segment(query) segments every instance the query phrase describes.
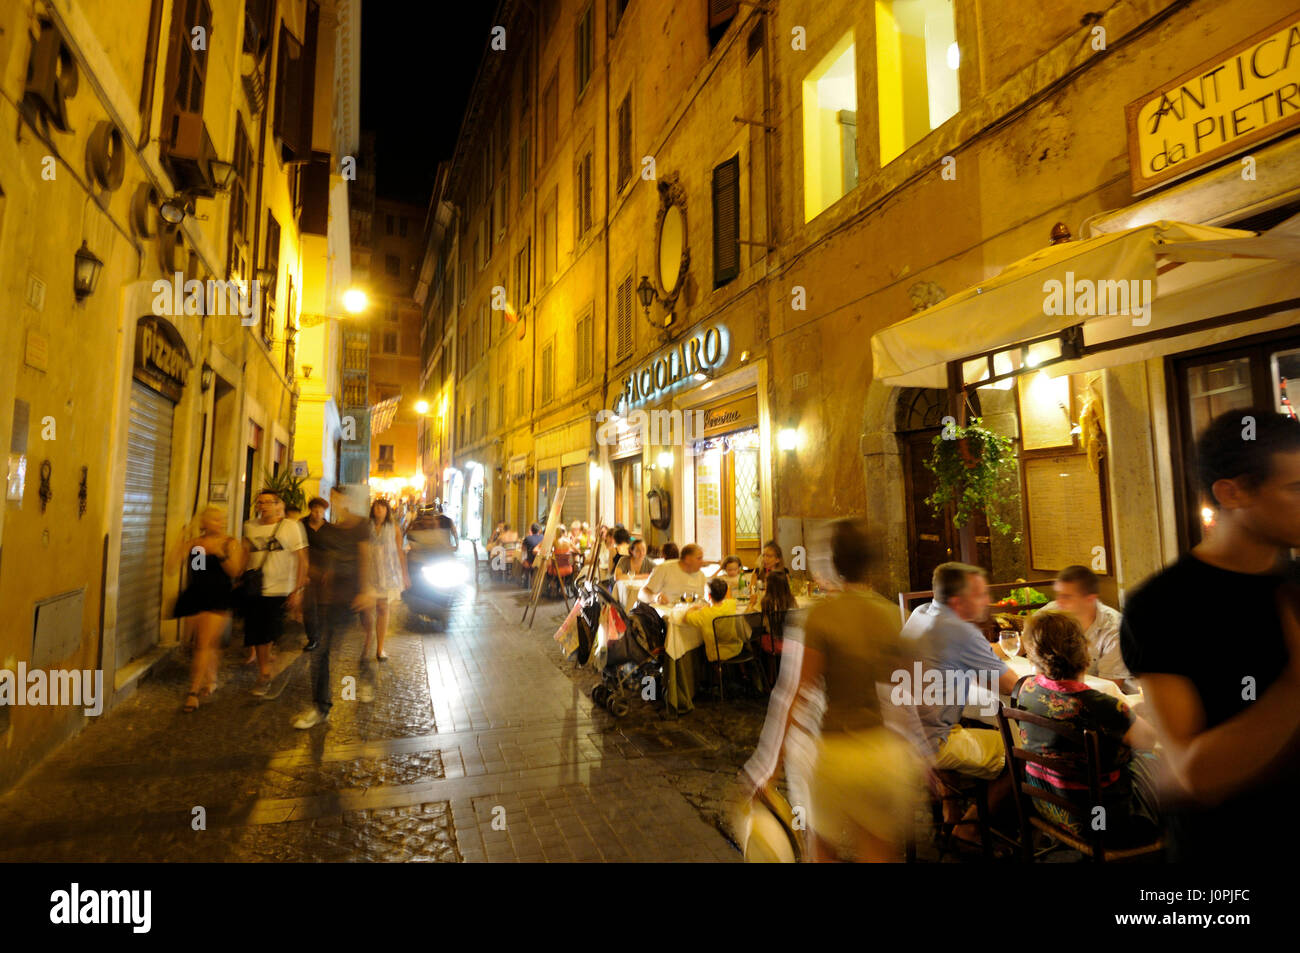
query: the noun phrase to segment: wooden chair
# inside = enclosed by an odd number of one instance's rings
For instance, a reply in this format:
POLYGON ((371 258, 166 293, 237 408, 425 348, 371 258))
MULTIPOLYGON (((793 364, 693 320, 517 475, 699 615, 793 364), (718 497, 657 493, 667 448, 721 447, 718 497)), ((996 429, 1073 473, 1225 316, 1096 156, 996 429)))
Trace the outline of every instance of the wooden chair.
POLYGON ((767 682, 752 643, 752 629, 744 616, 725 615, 714 618, 711 632, 713 639, 713 653, 716 658, 709 663, 715 671, 718 684, 720 701, 725 701, 723 682, 723 665, 752 665, 762 691, 767 691, 767 682), (723 639, 730 642, 739 641, 744 645, 737 655, 725 660, 718 658, 718 646, 723 639))
POLYGON ((1087 785, 1090 805, 1102 805, 1098 734, 1090 728, 1081 732, 1073 726, 1018 709, 1000 705, 997 718, 1013 780, 1013 795, 1021 830, 1020 846, 1022 859, 1029 863, 1063 844, 1079 851, 1096 863, 1131 860, 1160 853, 1165 847, 1162 839, 1127 847, 1106 847, 1106 830, 1094 829, 1090 808, 1081 807, 1050 790, 1030 785, 1026 779, 1026 766, 1031 763, 1046 767, 1066 779, 1087 785), (1082 768, 1062 764, 1059 758, 1055 759, 1015 746, 1011 726, 1012 722, 1030 724, 1055 732, 1085 754, 1086 762, 1082 768), (1081 827, 1090 833, 1085 840, 1067 828, 1043 817, 1032 802, 1038 800, 1051 803, 1079 820, 1081 827), (1035 830, 1058 842, 1036 853, 1032 844, 1035 830))
POLYGON ((930 766, 927 771, 926 781, 932 800, 932 812, 939 831, 940 857, 952 847, 955 828, 963 826, 975 826, 979 833, 982 852, 985 860, 993 858, 993 845, 988 796, 988 781, 949 770, 939 769, 930 766), (969 820, 945 821, 943 811, 949 803, 956 804, 959 812, 963 817, 971 802, 976 806, 976 818, 969 820))

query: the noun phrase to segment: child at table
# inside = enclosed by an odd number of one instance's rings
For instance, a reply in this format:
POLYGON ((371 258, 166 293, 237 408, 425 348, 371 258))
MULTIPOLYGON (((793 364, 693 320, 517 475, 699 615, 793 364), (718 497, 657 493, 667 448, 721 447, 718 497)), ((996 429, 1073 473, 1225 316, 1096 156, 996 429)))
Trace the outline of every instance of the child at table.
POLYGON ((716 577, 709 580, 706 588, 709 605, 688 611, 684 617, 684 622, 699 629, 702 634, 706 654, 710 663, 735 657, 744 647, 743 641, 736 636, 724 634, 720 641, 715 642, 713 621, 718 617, 737 614, 737 601, 730 597, 728 585, 724 578, 716 577))
MULTIPOLYGON (((1101 778, 1101 800, 1107 811, 1107 833, 1119 843, 1153 840, 1159 829, 1160 819, 1156 789, 1157 760, 1150 752, 1157 738, 1154 728, 1140 717, 1135 716, 1124 702, 1083 683, 1090 659, 1088 643, 1076 619, 1065 612, 1041 610, 1028 618, 1024 635, 1028 657, 1040 673, 1024 681, 1016 701, 1018 707, 1042 717, 1062 721, 1081 731, 1088 729, 1098 732, 1101 778)), ((1051 730, 1022 722, 1017 730, 1026 750, 1049 757, 1060 766, 1060 771, 1033 763, 1026 765, 1026 782, 1079 804, 1086 818, 1093 806, 1088 791, 1077 781, 1086 766, 1086 754, 1051 730)), ((1035 809, 1047 819, 1086 839, 1088 835, 1079 816, 1048 802, 1034 798, 1035 809)))
POLYGON ((743 592, 745 584, 742 562, 737 555, 727 555, 723 559, 718 569, 711 578, 724 580, 728 586, 730 597, 738 599, 743 592))

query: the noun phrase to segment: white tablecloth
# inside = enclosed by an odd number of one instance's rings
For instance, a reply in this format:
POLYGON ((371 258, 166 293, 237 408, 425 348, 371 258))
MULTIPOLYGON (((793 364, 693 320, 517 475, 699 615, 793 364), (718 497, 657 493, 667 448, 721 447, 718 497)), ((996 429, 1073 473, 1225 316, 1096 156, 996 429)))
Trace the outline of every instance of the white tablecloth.
MULTIPOLYGON (((665 650, 670 657, 676 659, 680 658, 688 652, 704 645, 704 634, 696 625, 685 622, 684 617, 689 611, 707 606, 707 602, 697 602, 691 605, 679 603, 668 606, 656 605, 655 609, 664 620, 667 628, 665 650)), ((822 597, 798 596, 796 600, 798 609, 806 609, 816 604, 822 597)), ((749 614, 742 606, 736 615, 743 616, 749 614)))
POLYGON ((639 591, 649 577, 649 574, 643 576, 631 577, 627 579, 615 581, 613 585, 614 594, 624 608, 630 611, 635 606, 639 591))
MULTIPOLYGON (((1131 707, 1143 701, 1142 693, 1132 694, 1126 694, 1112 681, 1091 676, 1085 674, 1084 681, 1089 687, 1124 701, 1131 707)), ((1016 674, 1018 678, 1034 673, 1034 668, 1031 662, 1023 656, 1016 656, 1008 660, 1007 664, 1016 674)))

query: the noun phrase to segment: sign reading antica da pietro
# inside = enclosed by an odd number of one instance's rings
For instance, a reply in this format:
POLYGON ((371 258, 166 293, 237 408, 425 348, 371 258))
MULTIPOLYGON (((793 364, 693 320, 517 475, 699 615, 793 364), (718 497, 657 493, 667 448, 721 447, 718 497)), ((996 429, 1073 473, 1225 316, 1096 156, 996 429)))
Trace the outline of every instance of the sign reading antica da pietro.
POLYGON ((1126 109, 1133 193, 1139 194, 1300 125, 1300 10, 1129 104, 1126 109))
POLYGON ((667 350, 661 351, 637 367, 624 378, 622 391, 615 401, 614 410, 622 412, 690 384, 695 374, 717 369, 726 361, 729 340, 726 328, 720 325, 713 325, 693 331, 667 350))

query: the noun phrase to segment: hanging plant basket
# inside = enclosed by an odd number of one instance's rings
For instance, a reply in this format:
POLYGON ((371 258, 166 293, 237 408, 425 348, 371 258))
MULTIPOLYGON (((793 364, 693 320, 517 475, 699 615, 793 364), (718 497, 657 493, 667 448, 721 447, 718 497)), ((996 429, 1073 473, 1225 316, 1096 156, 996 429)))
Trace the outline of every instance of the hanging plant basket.
POLYGON ((965 427, 947 427, 933 441, 933 450, 925 465, 936 477, 935 490, 925 501, 938 516, 950 503, 954 508, 953 524, 960 529, 977 514, 985 511, 991 528, 1003 535, 1011 534, 1012 526, 998 515, 996 505, 1004 499, 1001 483, 1010 473, 1015 457, 1011 439, 983 427, 981 418, 973 418, 965 427))

